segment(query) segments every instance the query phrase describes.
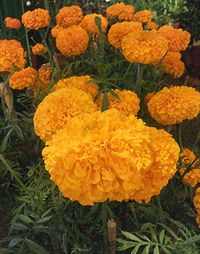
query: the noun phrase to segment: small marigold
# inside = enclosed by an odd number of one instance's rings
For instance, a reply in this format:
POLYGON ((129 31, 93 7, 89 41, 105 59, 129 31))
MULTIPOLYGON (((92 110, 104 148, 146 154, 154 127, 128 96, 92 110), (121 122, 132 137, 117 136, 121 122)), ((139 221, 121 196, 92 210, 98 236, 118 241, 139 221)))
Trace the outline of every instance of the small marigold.
POLYGON ((48 26, 50 21, 50 16, 48 11, 40 8, 36 9, 32 11, 29 11, 25 12, 22 16, 22 22, 27 29, 36 30, 37 30, 44 27, 48 26))
POLYGON ((16 19, 17 18, 6 17, 4 21, 5 23, 6 28, 11 29, 16 29, 16 30, 20 29, 21 25, 21 24, 20 20, 16 19))
POLYGON ((142 120, 139 120, 132 115, 126 116, 113 108, 102 113, 98 112, 90 114, 85 114, 69 119, 65 127, 56 133, 46 145, 42 152, 44 159, 46 168, 50 174, 52 179, 65 197, 78 201, 83 205, 92 205, 97 202, 111 201, 114 200, 121 201, 130 199, 132 200, 148 202, 152 196, 159 194, 161 190, 175 174, 179 153, 179 149, 178 145, 172 137, 165 131, 145 126, 142 120))
POLYGON ((139 22, 143 23, 144 24, 150 23, 153 17, 153 13, 151 11, 147 10, 141 10, 143 11, 139 11, 134 14, 133 20, 139 22))
POLYGON ((66 28, 72 25, 77 25, 82 21, 83 17, 83 13, 80 7, 75 5, 71 6, 66 6, 60 9, 57 15, 56 16, 56 20, 57 24, 61 27, 66 28))
POLYGON ((164 125, 170 125, 180 123, 186 120, 190 120, 194 118, 199 114, 200 110, 200 92, 196 91, 194 88, 185 86, 176 86, 169 88, 165 87, 154 95, 150 100, 148 104, 148 109, 152 117, 158 122, 164 125))
POLYGON ((195 187, 199 182, 200 184, 200 168, 195 168, 193 169, 186 174, 183 178, 183 183, 187 185, 189 185, 193 187, 195 187))
POLYGON ((133 20, 133 18, 135 10, 133 6, 131 5, 125 5, 125 6, 122 12, 119 14, 118 19, 122 21, 125 20, 125 21, 129 21, 133 20))
POLYGON ((160 35, 164 36, 168 41, 169 47, 169 51, 173 51, 177 52, 185 50, 188 46, 190 41, 190 37, 191 37, 190 33, 181 29, 177 29, 171 26, 167 25, 160 27, 158 31, 160 35))
POLYGON ((106 28, 107 30, 108 23, 107 19, 100 14, 93 13, 95 14, 89 14, 85 16, 84 17, 81 23, 81 26, 90 33, 94 35, 98 35, 99 33, 98 27, 97 26, 95 22, 95 18, 97 17, 101 19, 101 28, 103 32, 106 32, 106 28))
POLYGON ((196 156, 193 151, 192 151, 188 148, 183 148, 180 154, 180 158, 183 163, 189 166, 192 162, 193 163, 196 158, 196 156))
POLYGON ((74 26, 71 26, 57 34, 56 41, 56 45, 58 49, 63 55, 70 56, 76 56, 81 54, 84 53, 88 46, 89 38, 88 34, 87 34, 86 30, 79 26, 74 26))
POLYGON ((134 6, 130 5, 126 5, 123 3, 117 3, 108 7, 106 10, 107 17, 110 19, 117 18, 120 20, 132 20, 133 16, 133 14, 135 11, 135 10, 134 6))
POLYGON ((196 217, 196 221, 199 228, 200 228, 200 188, 199 186, 196 190, 195 195, 193 200, 195 209, 196 209, 196 214, 197 212, 196 217))
POLYGON ((152 29, 157 30, 159 27, 159 25, 154 22, 151 21, 146 24, 148 29, 150 30, 154 30, 152 29))
POLYGON ((110 44, 116 48, 121 48, 121 42, 125 35, 130 34, 128 33, 139 31, 137 32, 142 32, 143 30, 142 24, 138 22, 130 22, 124 21, 124 22, 113 24, 115 25, 112 25, 108 33, 108 40, 110 44))
POLYGON ((93 82, 91 82, 92 78, 90 76, 86 75, 81 75, 83 76, 73 76, 69 78, 68 78, 58 81, 58 83, 54 85, 53 90, 55 91, 64 88, 76 88, 81 90, 89 94, 93 97, 94 97, 97 95, 98 91, 98 85, 93 82))
POLYGON ((48 86, 50 83, 52 75, 52 71, 53 69, 48 62, 47 64, 43 64, 38 70, 38 82, 36 83, 36 87, 40 89, 41 90, 45 90, 49 87, 48 86))
POLYGON ((37 135, 44 141, 50 140, 55 133, 65 125, 70 117, 76 116, 82 113, 91 113, 96 111, 96 106, 93 101, 91 96, 80 90, 75 88, 64 88, 56 91, 47 95, 37 108, 34 117, 34 128, 37 135))
POLYGON ((38 43, 32 47, 32 53, 35 55, 39 55, 47 53, 48 50, 47 49, 42 43, 38 43))
POLYGON ((58 25, 57 25, 55 26, 51 29, 51 31, 52 37, 56 38, 57 37, 60 32, 61 34, 61 32, 66 30, 66 28, 64 28, 58 25))
MULTIPOLYGON (((131 115, 129 114, 137 115, 137 114, 140 109, 140 100, 137 95, 133 91, 127 90, 120 90, 116 89, 112 91, 119 97, 119 99, 115 97, 111 94, 110 93, 108 94, 109 108, 114 108, 118 110, 122 113, 126 115, 131 115)), ((103 93, 98 99, 97 101, 98 109, 101 110, 102 103, 103 97, 103 93)))
POLYGON ((158 34, 155 30, 151 30, 153 31, 144 31, 140 33, 136 33, 134 32, 130 33, 123 38, 121 46, 122 46, 122 52, 125 57, 128 61, 132 63, 153 64, 158 62, 163 58, 166 53, 168 49, 168 44, 166 39, 158 34))
POLYGON ((10 87, 13 89, 21 90, 28 87, 32 86, 36 83, 37 77, 37 72, 34 68, 30 67, 28 67, 19 71, 17 71, 13 74, 9 80, 10 87))
POLYGON ((182 76, 185 70, 185 66, 183 62, 179 59, 181 59, 181 54, 178 52, 168 52, 164 58, 161 64, 162 67, 164 72, 175 78, 178 78, 182 76))
POLYGON ((20 42, 19 42, 15 40, 0 40, 0 72, 10 72, 15 68, 21 69, 25 67, 26 62, 25 58, 26 54, 20 42))

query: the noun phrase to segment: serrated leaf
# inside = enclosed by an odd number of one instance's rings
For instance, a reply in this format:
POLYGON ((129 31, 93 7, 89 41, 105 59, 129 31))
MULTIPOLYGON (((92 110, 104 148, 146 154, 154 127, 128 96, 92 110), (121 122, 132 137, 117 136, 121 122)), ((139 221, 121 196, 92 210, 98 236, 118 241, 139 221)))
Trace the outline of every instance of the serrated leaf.
POLYGON ((44 247, 33 241, 29 239, 26 239, 25 242, 27 246, 30 250, 36 254, 49 254, 48 250, 47 252, 46 249, 44 247))
POLYGON ((24 238, 15 238, 11 240, 8 245, 8 248, 11 248, 15 246, 24 240, 22 239, 24 238))
POLYGON ((138 243, 124 240, 123 239, 119 239, 116 241, 120 243, 120 244, 117 249, 117 250, 122 251, 135 247, 138 243))
POLYGON ((101 109, 102 111, 102 112, 107 110, 109 106, 109 103, 107 91, 106 90, 103 96, 102 105, 101 109))
POLYGON ((157 245, 154 249, 153 254, 160 254, 158 246, 157 245))
POLYGON ((142 242, 141 239, 134 235, 128 232, 124 231, 122 231, 122 234, 127 238, 134 241, 138 242, 142 242))
POLYGON ((33 224, 34 222, 31 218, 25 215, 21 214, 20 216, 19 214, 19 219, 28 224, 32 224, 31 223, 33 224))
POLYGON ((200 235, 196 235, 196 236, 189 238, 182 243, 182 245, 189 245, 194 243, 200 241, 200 235))

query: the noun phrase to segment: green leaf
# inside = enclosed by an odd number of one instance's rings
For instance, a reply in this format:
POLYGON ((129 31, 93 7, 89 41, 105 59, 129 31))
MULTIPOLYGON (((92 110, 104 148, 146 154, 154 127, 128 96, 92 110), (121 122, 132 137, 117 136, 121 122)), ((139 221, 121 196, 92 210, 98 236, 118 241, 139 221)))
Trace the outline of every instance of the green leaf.
POLYGON ((23 238, 15 238, 11 240, 8 245, 8 248, 11 248, 15 246, 21 242, 22 240, 23 242, 23 238))
POLYGON ((132 250, 131 254, 137 254, 139 249, 141 246, 142 245, 138 245, 132 250))
POLYGON ((138 242, 142 242, 141 239, 134 235, 128 232, 124 231, 122 231, 122 234, 127 238, 134 241, 138 242))
POLYGON ((158 246, 157 245, 154 249, 154 250, 153 254, 160 254, 158 246))
POLYGON ((49 221, 52 217, 53 216, 48 216, 46 217, 45 217, 41 219, 36 222, 38 224, 43 223, 49 221))
POLYGON ((106 90, 103 96, 102 105, 102 109, 101 107, 102 112, 107 110, 109 106, 109 103, 107 91, 106 90))
POLYGON ((114 97, 119 100, 120 100, 120 97, 111 89, 109 89, 109 91, 113 97, 114 97))
POLYGON ((25 215, 21 214, 20 216, 19 214, 19 219, 28 224, 33 224, 34 222, 31 218, 25 215))
POLYGON ((139 243, 124 240, 122 239, 117 239, 117 242, 121 243, 120 244, 117 249, 120 251, 123 251, 134 247, 139 243))
POLYGON ((151 245, 147 245, 144 249, 142 253, 143 254, 149 254, 150 246, 151 245))
POLYGON ((14 228, 12 229, 19 230, 26 230, 29 228, 27 226, 21 223, 14 223, 12 227, 14 228))
POLYGON ((189 238, 182 243, 184 245, 189 245, 194 243, 200 241, 200 235, 196 235, 196 236, 189 238))
POLYGON ((162 230, 159 236, 159 240, 162 245, 165 235, 165 231, 163 230, 162 230))
POLYGON ((45 249, 44 247, 29 239, 26 239, 25 242, 29 249, 35 253, 36 254, 49 254, 49 252, 45 250, 45 249))

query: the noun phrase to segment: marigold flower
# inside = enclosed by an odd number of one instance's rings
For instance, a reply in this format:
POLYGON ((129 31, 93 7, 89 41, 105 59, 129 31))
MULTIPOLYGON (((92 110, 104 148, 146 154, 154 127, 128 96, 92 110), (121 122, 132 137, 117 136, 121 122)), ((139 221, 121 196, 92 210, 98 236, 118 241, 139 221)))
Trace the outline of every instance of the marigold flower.
POLYGON ((76 88, 81 90, 89 94, 93 97, 94 97, 97 95, 98 91, 98 85, 95 83, 90 81, 93 79, 89 76, 87 75, 83 75, 81 76, 74 76, 58 81, 57 84, 54 85, 53 90, 55 91, 64 88, 76 88))
POLYGON ((168 44, 166 39, 158 34, 155 30, 151 30, 153 31, 144 31, 139 33, 135 33, 135 32, 130 33, 123 38, 121 46, 122 48, 122 52, 125 57, 129 62, 134 63, 150 64, 154 64, 158 62, 163 58, 166 53, 168 49, 168 44))
POLYGON ((112 25, 108 33, 108 40, 111 45, 116 48, 121 48, 121 42, 125 35, 130 34, 128 33, 139 31, 137 32, 142 32, 143 30, 142 24, 138 22, 130 22, 124 21, 124 22, 113 24, 115 25, 112 25))
POLYGON ((147 105, 147 104, 153 96, 155 93, 156 92, 150 92, 145 96, 144 101, 146 105, 147 105))
MULTIPOLYGON (((131 115, 129 114, 137 115, 137 114, 140 109, 140 100, 137 95, 133 91, 127 90, 122 90, 114 89, 113 91, 117 96, 118 94, 119 99, 118 99, 111 94, 109 93, 108 92, 109 109, 114 108, 118 110, 122 113, 126 115, 131 115)), ((101 110, 103 97, 103 93, 98 99, 96 103, 97 103, 99 110, 101 110)))
POLYGON ((159 27, 159 25, 154 22, 151 21, 146 24, 148 29, 150 30, 154 30, 152 29, 157 30, 159 27))
POLYGON ((142 120, 139 120, 132 115, 126 116, 115 109, 111 109, 102 113, 98 112, 90 114, 84 114, 69 120, 63 129, 56 133, 46 145, 42 152, 44 159, 46 168, 50 174, 52 179, 65 197, 78 201, 83 205, 92 205, 97 202, 111 201, 115 200, 119 201, 131 199, 132 200, 148 202, 152 196, 159 194, 161 190, 175 174, 179 153, 179 148, 174 139, 167 132, 150 127, 146 127, 142 120))
POLYGON ((71 26, 64 30, 60 31, 61 32, 57 34, 56 41, 56 45, 58 49, 63 55, 70 56, 76 56, 81 54, 84 53, 88 46, 89 38, 88 34, 87 34, 86 30, 79 26, 74 26, 76 25, 72 26, 71 26))
POLYGON ((66 30, 66 28, 64 28, 58 25, 54 26, 51 30, 51 33, 54 38, 56 38, 59 33, 61 33, 61 32, 66 30))
POLYGON ((163 69, 164 72, 175 78, 178 78, 182 76, 185 70, 185 66, 183 62, 179 59, 181 59, 181 54, 178 52, 168 52, 164 58, 161 65, 162 65, 163 69))
POLYGON ((9 17, 6 17, 4 21, 5 23, 6 28, 11 29, 16 29, 16 30, 20 29, 21 25, 21 23, 18 19, 9 17))
POLYGON ((180 154, 180 158, 183 163, 189 166, 192 162, 193 163, 196 158, 196 156, 193 151, 192 151, 188 148, 183 148, 180 154))
POLYGON ((200 184, 200 168, 195 168, 193 169, 186 174, 183 178, 183 183, 187 185, 189 185, 193 187, 195 187, 199 182, 200 184))
POLYGON ((196 221, 199 228, 200 228, 200 188, 199 186, 196 190, 195 195, 193 200, 195 209, 196 209, 196 214, 197 212, 196 217, 196 221))
POLYGON ((17 71, 13 74, 9 80, 9 84, 12 89, 22 90, 23 89, 31 86, 35 84, 37 79, 37 72, 34 68, 30 67, 28 67, 19 71, 17 71))
POLYGON ((70 117, 76 116, 82 113, 91 113, 96 111, 96 106, 93 101, 91 96, 80 90, 75 88, 64 88, 56 91, 47 95, 37 108, 34 117, 34 128, 37 135, 44 141, 50 140, 54 134, 66 124, 70 117))
POLYGON ((95 14, 89 14, 85 16, 84 17, 80 25, 86 30, 90 33, 94 35, 98 35, 99 33, 98 27, 97 26, 95 22, 95 18, 98 17, 101 19, 101 28, 103 32, 106 32, 106 28, 107 30, 108 23, 107 19, 100 14, 93 13, 95 14))
POLYGON ((21 69, 24 68, 26 62, 25 57, 26 55, 21 43, 15 40, 0 40, 0 72, 10 72, 15 68, 21 69))
POLYGON ((117 3, 108 7, 106 10, 107 17, 110 19, 117 18, 120 20, 132 20, 133 16, 133 14, 135 11, 135 10, 134 6, 130 5, 126 5, 123 3, 117 3))
POLYGON ((190 41, 190 37, 191 37, 190 33, 181 29, 177 29, 171 26, 167 25, 160 27, 158 31, 160 35, 161 35, 167 39, 168 41, 169 47, 169 51, 173 51, 177 52, 185 50, 187 48, 190 41))
POLYGON ((47 53, 48 50, 47 49, 42 43, 38 43, 32 47, 32 53, 35 55, 39 55, 47 53))
POLYGON ((118 15, 118 19, 123 21, 124 20, 129 21, 133 20, 133 18, 135 10, 133 6, 131 5, 125 5, 125 6, 122 12, 118 15))
POLYGON ((153 17, 153 13, 151 11, 147 10, 141 10, 143 11, 139 11, 134 14, 133 20, 139 22, 143 23, 144 24, 150 23, 153 17))
POLYGON ((44 90, 48 88, 48 86, 50 83, 52 75, 52 71, 53 69, 48 62, 47 64, 43 64, 38 70, 38 82, 36 83, 36 87, 40 89, 40 90, 44 90))
POLYGON ((25 12, 22 16, 22 22, 27 29, 36 30, 37 30, 44 27, 48 26, 50 21, 50 16, 48 11, 40 8, 36 9, 32 11, 29 11, 25 12))
POLYGON ((187 119, 190 120, 194 118, 199 114, 200 110, 200 92, 196 91, 194 88, 185 86, 176 86, 169 88, 165 87, 154 95, 150 100, 148 104, 148 109, 152 117, 158 122, 164 125, 170 125, 180 123, 187 119))
POLYGON ((58 25, 64 28, 66 28, 72 25, 77 25, 82 21, 83 17, 83 13, 80 7, 75 5, 71 5, 73 6, 66 6, 60 9, 57 15, 56 16, 56 21, 58 25))

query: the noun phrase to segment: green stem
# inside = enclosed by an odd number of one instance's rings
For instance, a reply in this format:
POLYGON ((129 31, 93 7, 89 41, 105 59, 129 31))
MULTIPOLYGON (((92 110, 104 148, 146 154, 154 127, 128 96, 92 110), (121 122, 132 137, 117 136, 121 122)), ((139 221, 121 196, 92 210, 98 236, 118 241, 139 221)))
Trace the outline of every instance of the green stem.
POLYGON ((178 141, 178 142, 181 150, 183 148, 182 137, 181 138, 182 134, 181 136, 182 129, 182 125, 180 124, 178 124, 177 127, 178 141))
POLYGON ((164 217, 164 215, 161 203, 160 198, 159 196, 156 196, 156 199, 159 210, 159 212, 162 218, 164 217))
POLYGON ((142 64, 137 64, 137 73, 136 88, 136 92, 138 95, 139 96, 140 96, 142 88, 142 81, 143 77, 144 67, 142 64))
POLYGON ((107 202, 103 202, 102 205, 102 212, 101 216, 102 215, 103 231, 103 235, 104 249, 107 250, 108 243, 107 234, 107 216, 108 218, 107 213, 107 202))
POLYGON ((134 203, 132 202, 128 204, 129 208, 131 211, 133 215, 134 219, 135 222, 138 229, 139 229, 140 226, 138 221, 137 216, 135 209, 134 203))

